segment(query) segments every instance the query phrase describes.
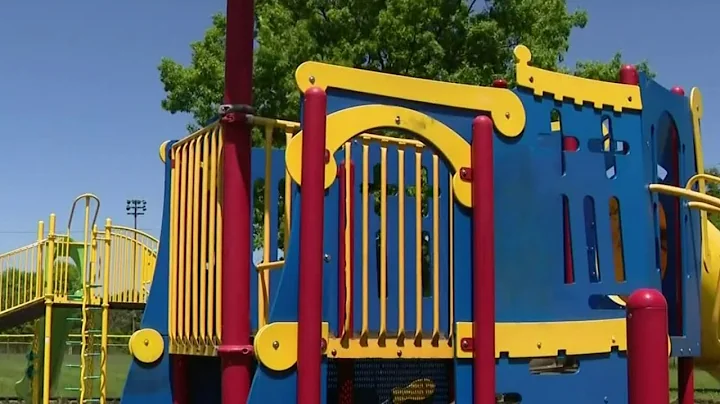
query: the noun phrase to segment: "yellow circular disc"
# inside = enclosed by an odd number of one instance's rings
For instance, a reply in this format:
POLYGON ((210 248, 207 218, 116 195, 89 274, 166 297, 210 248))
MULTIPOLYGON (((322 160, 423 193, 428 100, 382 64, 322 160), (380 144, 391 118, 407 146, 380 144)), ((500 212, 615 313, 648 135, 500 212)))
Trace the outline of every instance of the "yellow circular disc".
POLYGON ((254 349, 257 360, 268 368, 275 371, 284 371, 289 369, 297 363, 297 323, 289 323, 280 322, 268 324, 258 330, 254 339, 254 349))
POLYGON ((164 342, 162 337, 159 332, 153 329, 142 329, 133 333, 129 340, 129 350, 135 359, 143 363, 152 363, 158 360, 162 355, 164 351, 164 342))

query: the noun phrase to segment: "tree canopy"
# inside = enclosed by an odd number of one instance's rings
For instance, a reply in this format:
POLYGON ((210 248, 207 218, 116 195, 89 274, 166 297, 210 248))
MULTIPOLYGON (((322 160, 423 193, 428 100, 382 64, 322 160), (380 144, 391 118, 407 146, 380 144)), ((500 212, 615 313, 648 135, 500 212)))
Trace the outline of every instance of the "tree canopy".
MULTIPOLYGON (((562 65, 568 48, 571 30, 584 28, 589 18, 584 11, 568 11, 565 0, 498 0, 491 2, 431 0, 338 0, 331 2, 324 0, 256 0, 256 46, 254 66, 254 106, 260 115, 297 120, 299 112, 299 93, 295 85, 294 70, 304 61, 313 60, 416 77, 487 86, 496 78, 503 78, 512 83, 514 66, 512 49, 520 42, 532 49, 534 66, 601 80, 616 81, 622 58, 619 52, 609 61, 584 61, 570 69, 562 65)), ((159 65, 160 77, 167 93, 161 107, 172 113, 190 113, 196 121, 188 127, 193 130, 214 118, 223 93, 226 20, 222 14, 216 14, 203 39, 191 44, 192 59, 188 67, 165 57, 159 65)), ((639 70, 650 74, 647 63, 637 63, 639 70)))

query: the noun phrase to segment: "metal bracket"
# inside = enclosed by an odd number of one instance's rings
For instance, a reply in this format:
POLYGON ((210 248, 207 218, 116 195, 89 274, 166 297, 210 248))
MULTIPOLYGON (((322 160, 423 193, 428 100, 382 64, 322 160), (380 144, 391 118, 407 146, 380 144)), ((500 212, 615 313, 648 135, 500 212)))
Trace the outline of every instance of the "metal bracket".
POLYGON ((255 110, 252 106, 243 104, 224 104, 219 106, 218 111, 221 121, 227 123, 232 123, 237 122, 242 120, 246 120, 245 117, 255 114, 255 110))
POLYGON ((243 104, 224 104, 219 106, 218 112, 221 117, 227 115, 231 113, 241 113, 247 115, 255 114, 255 110, 252 106, 243 104))

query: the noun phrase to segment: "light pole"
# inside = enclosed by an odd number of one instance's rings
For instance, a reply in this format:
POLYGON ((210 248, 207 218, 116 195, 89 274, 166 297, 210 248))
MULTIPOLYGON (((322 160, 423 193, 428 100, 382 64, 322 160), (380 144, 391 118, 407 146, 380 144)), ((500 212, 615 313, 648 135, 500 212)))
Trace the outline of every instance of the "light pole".
MULTIPOLYGON (((136 288, 137 284, 137 272, 136 268, 137 258, 137 246, 138 242, 137 237, 137 230, 138 216, 144 215, 147 209, 147 203, 145 200, 133 199, 128 199, 126 202, 126 214, 133 216, 134 220, 133 225, 134 232, 133 233, 133 247, 132 270, 132 280, 133 288, 136 288)), ((133 310, 132 321, 133 332, 135 330, 135 313, 133 310)), ((134 289, 133 292, 133 298, 138 299, 139 295, 134 289)))
POLYGON ((147 202, 144 200, 132 199, 128 199, 126 206, 126 214, 134 216, 134 224, 133 228, 137 231, 137 226, 138 216, 144 215, 147 209, 147 202))

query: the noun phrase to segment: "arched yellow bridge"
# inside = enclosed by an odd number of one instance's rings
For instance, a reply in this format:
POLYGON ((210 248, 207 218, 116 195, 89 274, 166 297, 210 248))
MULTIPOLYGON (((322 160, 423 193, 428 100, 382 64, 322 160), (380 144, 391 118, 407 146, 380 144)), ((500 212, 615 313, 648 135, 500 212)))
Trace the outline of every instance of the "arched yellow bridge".
POLYGON ((40 221, 37 227, 37 241, 0 255, 0 331, 44 317, 35 324, 35 340, 28 368, 34 369, 16 384, 17 395, 31 402, 44 402, 50 391, 66 390, 75 393, 82 402, 105 399, 108 325, 109 309, 144 309, 153 277, 158 249, 158 240, 149 234, 132 228, 114 225, 108 218, 102 227, 96 224, 101 201, 93 194, 82 194, 74 201, 66 227, 60 230, 55 215, 51 214, 47 223, 40 221), (71 330, 80 328, 82 357, 81 363, 64 365, 80 370, 79 382, 71 386, 55 386, 63 361, 67 336, 71 330), (82 235, 77 238, 70 237, 76 211, 82 212, 82 235))

